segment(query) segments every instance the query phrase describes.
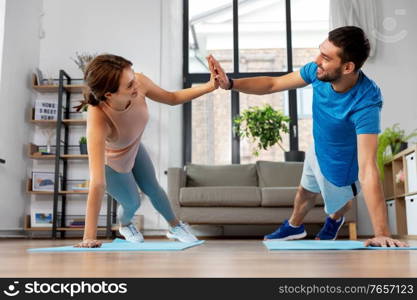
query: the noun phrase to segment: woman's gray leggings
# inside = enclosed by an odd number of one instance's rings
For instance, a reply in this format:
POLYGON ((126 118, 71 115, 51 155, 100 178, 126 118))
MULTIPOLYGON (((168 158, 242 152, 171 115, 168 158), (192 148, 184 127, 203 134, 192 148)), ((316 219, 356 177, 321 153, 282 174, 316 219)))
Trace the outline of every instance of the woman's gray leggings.
POLYGON ((137 187, 150 198, 151 202, 157 211, 164 217, 167 222, 173 221, 175 217, 166 194, 156 179, 154 167, 145 147, 141 144, 138 151, 132 171, 128 173, 121 173, 117 172, 107 165, 105 167, 105 172, 107 188, 107 192, 120 204, 118 210, 119 221, 122 225, 126 225, 130 223, 136 211, 140 205, 140 195, 137 187))

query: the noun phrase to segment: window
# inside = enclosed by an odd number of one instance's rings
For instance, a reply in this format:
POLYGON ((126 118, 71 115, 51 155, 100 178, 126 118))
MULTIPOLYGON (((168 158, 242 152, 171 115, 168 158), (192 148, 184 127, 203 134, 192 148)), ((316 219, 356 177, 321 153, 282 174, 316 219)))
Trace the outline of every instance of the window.
POLYGON ((227 101, 229 92, 219 89, 212 93, 204 95, 194 101, 191 102, 193 114, 192 123, 192 155, 191 162, 201 164, 229 164, 231 161, 231 112, 230 101, 227 101))
MULTIPOLYGON (((184 87, 188 87, 206 82, 209 78, 209 71, 205 57, 209 54, 214 54, 230 77, 235 78, 258 76, 280 76, 298 69, 315 58, 318 52, 318 46, 327 36, 328 28, 329 0, 215 0, 201 4, 200 0, 184 0, 184 67, 184 87)), ((245 139, 241 140, 233 135, 232 120, 241 111, 251 106, 261 106, 268 103, 291 117, 290 134, 285 136, 282 144, 286 150, 307 150, 312 140, 312 87, 308 86, 302 89, 260 96, 220 90, 184 105, 184 163, 224 164, 233 163, 250 163, 260 159, 269 160, 284 160, 283 150, 276 145, 267 151, 261 151, 259 158, 252 155, 252 145, 245 139)))
MULTIPOLYGON (((318 45, 327 38, 329 27, 329 0, 291 0, 292 41, 293 70, 297 70, 307 63, 313 61, 318 54, 318 45)), ((299 143, 299 150, 303 151, 307 151, 313 140, 312 133, 312 86, 308 86, 297 90, 297 104, 299 143)))
MULTIPOLYGON (((284 92, 280 93, 276 93, 267 95, 253 95, 241 93, 239 98, 240 100, 240 111, 244 111, 243 110, 253 106, 264 106, 265 104, 269 104, 275 109, 283 111, 288 115, 289 114, 288 107, 288 92, 284 92)), ((284 160, 284 153, 282 149, 277 145, 275 145, 266 151, 262 150, 257 157, 252 154, 254 146, 246 139, 240 139, 240 163, 244 164, 247 163, 253 163, 259 160, 282 161, 284 160)), ((281 144, 288 152, 289 149, 289 139, 288 135, 284 135, 283 140, 281 144)))
POLYGON ((238 6, 239 13, 238 18, 239 50, 239 72, 265 72, 288 71, 287 50, 286 21, 285 0, 265 0, 263 1, 239 1, 238 6))
POLYGON ((226 72, 233 72, 233 12, 232 8, 233 4, 233 0, 213 0, 204 2, 204 5, 199 1, 192 0, 188 2, 188 41, 188 53, 189 73, 207 73, 208 69, 205 57, 210 53, 214 53, 219 60, 226 62, 223 66, 226 72))

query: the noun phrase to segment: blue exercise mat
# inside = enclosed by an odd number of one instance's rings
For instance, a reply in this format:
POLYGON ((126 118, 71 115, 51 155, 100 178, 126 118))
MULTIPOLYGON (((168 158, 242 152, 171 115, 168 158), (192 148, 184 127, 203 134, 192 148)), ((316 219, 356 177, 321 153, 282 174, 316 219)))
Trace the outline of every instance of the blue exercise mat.
POLYGON ((373 247, 371 246, 365 247, 363 242, 357 241, 339 241, 307 240, 285 241, 276 241, 270 240, 268 241, 263 241, 264 245, 270 250, 417 250, 417 247, 373 247))
POLYGON ((109 243, 103 243, 101 247, 97 248, 79 248, 72 246, 57 247, 47 248, 33 248, 26 250, 29 252, 97 252, 120 251, 118 252, 127 251, 178 251, 203 244, 205 241, 199 241, 191 243, 173 242, 170 241, 134 243, 121 239, 116 239, 109 243))

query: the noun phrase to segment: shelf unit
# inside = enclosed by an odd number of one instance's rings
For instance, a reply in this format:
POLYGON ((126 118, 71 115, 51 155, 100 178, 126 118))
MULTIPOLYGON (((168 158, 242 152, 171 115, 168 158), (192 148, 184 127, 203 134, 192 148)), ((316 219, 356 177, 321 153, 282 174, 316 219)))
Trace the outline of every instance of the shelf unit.
MULTIPOLYGON (((63 119, 61 122, 62 124, 67 125, 85 125, 87 121, 83 120, 79 120, 63 119)), ((30 122, 34 124, 43 125, 56 125, 57 123, 57 121, 45 120, 35 120, 31 119, 30 122)))
POLYGON ((84 85, 78 85, 70 84, 71 82, 71 78, 67 75, 66 75, 65 71, 61 70, 65 73, 65 77, 69 80, 66 85, 64 82, 61 86, 61 78, 59 80, 60 80, 58 85, 38 85, 37 79, 35 74, 32 75, 32 89, 37 91, 41 93, 57 93, 61 90, 59 89, 62 88, 67 92, 72 93, 82 93, 84 88, 84 85))
MULTIPOLYGON (((66 231, 79 231, 84 229, 82 228, 66 227, 66 207, 68 195, 87 195, 89 190, 67 190, 67 186, 68 160, 88 160, 88 155, 76 155, 68 153, 69 130, 69 126, 86 126, 86 120, 74 119, 70 119, 70 105, 71 93, 82 93, 84 85, 72 85, 70 76, 64 70, 60 70, 58 85, 38 85, 35 74, 32 77, 32 89, 41 93, 57 93, 58 97, 58 105, 57 120, 34 120, 34 109, 31 110, 30 123, 39 126, 53 126, 56 130, 55 151, 55 155, 43 155, 39 150, 39 146, 32 143, 28 145, 28 157, 35 160, 49 160, 54 162, 54 166, 55 182, 53 191, 32 191, 32 179, 27 180, 27 193, 37 195, 49 195, 53 196, 53 207, 52 212, 53 218, 52 223, 52 227, 30 227, 30 216, 25 216, 25 230, 30 231, 51 231, 52 238, 56 239, 58 231, 61 238, 65 238, 66 231), (58 225, 58 208, 59 200, 61 200, 60 223, 58 225), (60 180, 61 169, 62 171, 62 180, 60 180), (62 135, 62 128, 64 132, 62 135)), ((116 201, 107 193, 107 204, 106 227, 98 228, 98 231, 105 231, 107 237, 113 236, 117 228, 111 226, 116 222, 116 201)))
MULTIPOLYGON (((44 232, 51 231, 51 227, 31 227, 31 222, 30 220, 31 216, 27 215, 24 219, 24 230, 30 233, 31 234, 37 232, 44 232)), ((109 228, 108 226, 104 227, 101 226, 97 227, 97 232, 98 234, 102 234, 104 233, 107 237, 111 235, 114 239, 115 235, 115 232, 118 231, 118 226, 114 225, 109 228)), ((84 231, 84 227, 57 227, 57 231, 64 232, 80 232, 84 231)), ((141 231, 143 227, 144 219, 143 220, 143 215, 137 215, 134 221, 135 224, 139 231, 141 231)))
MULTIPOLYGON (((26 215, 24 221, 24 230, 27 231, 49 231, 52 229, 49 227, 31 227, 30 224, 31 224, 29 215, 26 215)), ((82 227, 58 227, 57 230, 60 231, 82 231, 85 229, 82 227)), ((106 227, 99 227, 98 226, 97 231, 104 232, 102 231, 106 231, 109 229, 106 227)), ((112 226, 111 229, 113 231, 119 230, 117 226, 112 226)))
POLYGON ((410 196, 417 195, 417 189, 408 190, 412 180, 416 180, 417 176, 415 173, 417 163, 415 159, 412 163, 413 170, 409 169, 407 162, 407 156, 417 153, 417 144, 402 151, 391 158, 384 166, 384 171, 383 188, 388 210, 388 218, 392 221, 390 225, 393 234, 401 238, 417 238, 417 235, 413 234, 409 234, 409 230, 415 232, 414 228, 408 228, 407 224, 409 220, 415 212, 406 210, 406 199, 410 196), (399 172, 404 172, 403 180, 399 179, 399 172))
MULTIPOLYGON (((51 160, 56 158, 56 156, 54 155, 43 155, 39 150, 39 146, 32 143, 31 142, 28 146, 28 157, 32 159, 47 160, 51 160)), ((74 155, 76 154, 62 154, 60 159, 88 159, 88 155, 84 154, 74 155)))

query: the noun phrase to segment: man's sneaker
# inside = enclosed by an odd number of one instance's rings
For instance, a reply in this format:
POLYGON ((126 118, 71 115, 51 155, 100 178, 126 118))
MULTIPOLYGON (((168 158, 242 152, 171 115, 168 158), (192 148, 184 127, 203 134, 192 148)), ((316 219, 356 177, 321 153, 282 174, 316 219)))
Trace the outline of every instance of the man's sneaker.
POLYGON ((327 215, 326 220, 324 225, 316 236, 316 240, 335 240, 337 236, 338 232, 344 223, 345 219, 345 217, 340 217, 342 218, 338 221, 334 220, 328 216, 327 215))
POLYGON ((198 241, 198 240, 192 233, 189 225, 181 221, 180 221, 178 225, 174 227, 170 227, 170 228, 167 234, 167 237, 171 239, 176 239, 180 241, 180 242, 184 242, 189 243, 198 241))
POLYGON ((304 238, 307 234, 303 225, 297 227, 293 227, 289 224, 288 220, 285 220, 283 224, 274 232, 264 237, 265 240, 274 240, 278 241, 293 240, 300 239, 304 238))
POLYGON ((129 225, 125 226, 120 226, 119 229, 119 233, 127 240, 125 241, 141 243, 145 241, 144 240, 143 236, 137 229, 134 224, 130 223, 129 225))

